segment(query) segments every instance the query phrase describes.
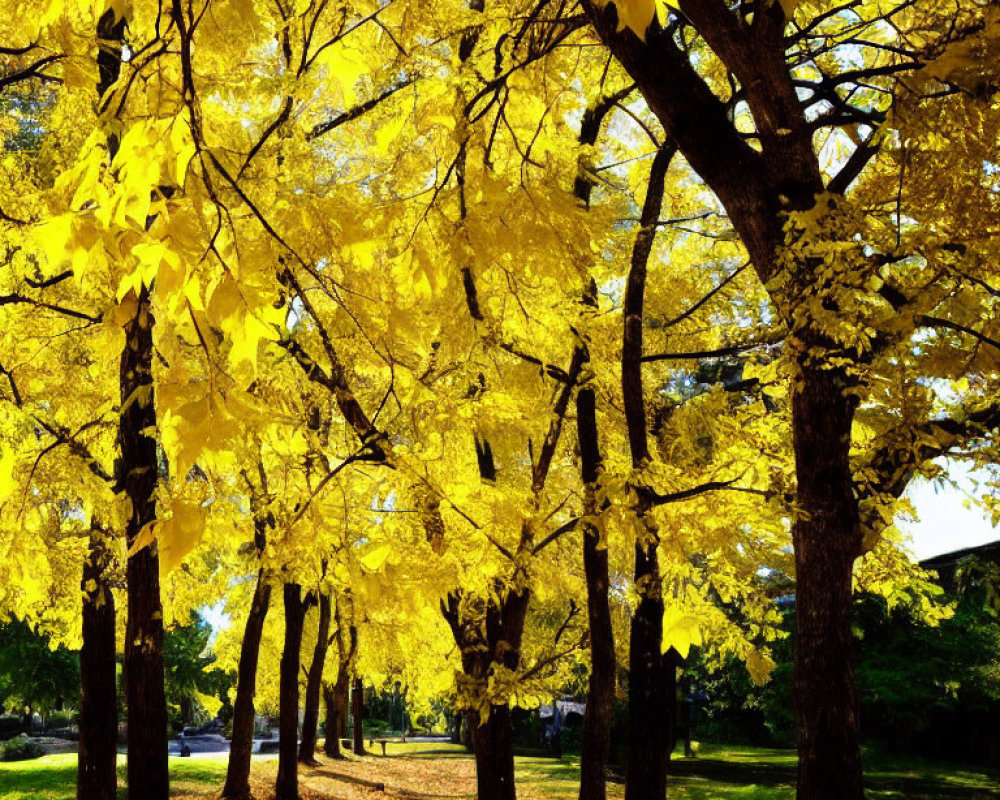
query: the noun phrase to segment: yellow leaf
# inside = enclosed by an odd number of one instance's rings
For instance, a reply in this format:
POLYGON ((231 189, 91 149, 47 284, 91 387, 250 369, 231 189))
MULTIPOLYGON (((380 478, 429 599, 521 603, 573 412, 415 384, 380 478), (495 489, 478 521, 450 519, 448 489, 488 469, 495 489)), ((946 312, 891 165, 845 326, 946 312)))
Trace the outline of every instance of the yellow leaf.
POLYGON ((746 665, 749 673, 753 681, 758 685, 765 683, 770 679, 770 675, 776 665, 774 661, 768 656, 755 649, 748 656, 746 660, 746 665))
POLYGON ((212 292, 207 308, 206 314, 210 322, 219 327, 225 327, 227 320, 237 314, 244 305, 239 289, 235 282, 225 275, 212 292))
POLYGON ((246 313, 245 322, 241 327, 232 329, 232 346, 229 356, 230 362, 235 365, 242 361, 248 361, 256 370, 259 341, 263 340, 275 341, 279 338, 275 329, 261 321, 253 313, 246 313))
POLYGON ((626 28, 630 29, 644 42, 646 33, 655 16, 663 26, 667 22, 670 8, 680 8, 678 0, 612 0, 617 8, 619 32, 626 28))
POLYGON ((55 217, 39 227, 37 234, 41 248, 46 257, 43 275, 48 277, 55 274, 69 258, 69 252, 72 248, 72 238, 73 225, 75 216, 71 214, 64 214, 55 217))
POLYGON ((679 610, 672 605, 665 608, 663 619, 663 632, 661 646, 661 651, 665 652, 672 647, 680 654, 682 658, 686 658, 692 645, 698 646, 702 645, 702 636, 698 620, 692 615, 679 610))
POLYGON ((391 546, 387 543, 381 543, 370 548, 360 559, 363 566, 367 569, 374 572, 379 570, 385 563, 391 553, 391 546))
POLYGON ((156 528, 158 520, 152 520, 142 527, 142 528, 134 539, 132 545, 129 547, 127 555, 131 557, 146 547, 152 545, 156 539, 156 528))
POLYGON ((392 121, 379 127, 375 134, 376 146, 376 152, 383 157, 389 153, 389 147, 399 135, 409 120, 408 116, 400 114, 392 121))
POLYGON ((180 564, 183 559, 199 542, 204 532, 207 510, 202 504, 196 501, 178 500, 173 503, 171 517, 163 522, 158 533, 160 544, 160 566, 161 574, 166 574, 180 564))
POLYGON ((791 19, 794 11, 801 0, 779 0, 781 6, 785 14, 786 18, 791 19))
POLYGON ((0 459, 0 500, 4 500, 12 494, 14 490, 13 472, 16 460, 16 453, 12 448, 6 447, 0 459))
POLYGON ((170 142, 174 155, 173 161, 168 164, 170 178, 178 186, 183 188, 188 167, 196 151, 189 124, 179 116, 173 122, 170 133, 170 142))
POLYGON ((344 107, 353 106, 356 100, 354 88, 359 78, 368 71, 367 65, 361 57, 360 51, 342 44, 333 45, 325 50, 317 61, 327 66, 328 74, 340 85, 344 107))

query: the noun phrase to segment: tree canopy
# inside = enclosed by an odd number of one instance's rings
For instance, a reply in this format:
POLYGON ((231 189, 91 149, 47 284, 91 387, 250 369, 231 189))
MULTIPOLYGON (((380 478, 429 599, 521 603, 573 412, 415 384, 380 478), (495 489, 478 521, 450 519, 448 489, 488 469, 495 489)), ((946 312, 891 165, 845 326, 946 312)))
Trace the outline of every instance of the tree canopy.
MULTIPOLYGON (((946 617, 895 527, 914 476, 943 476, 942 457, 992 465, 998 424, 995 221, 997 213, 996 4, 809 0, 468 0, 437 3, 215 0, 6 0, 0 28, 0 236, 0 610, 98 658, 102 691, 84 666, 82 707, 114 706, 114 641, 123 642, 130 724, 130 768, 130 781, 166 798, 164 627, 183 626, 206 605, 223 602, 234 625, 219 635, 219 664, 239 673, 233 731, 252 725, 253 703, 278 708, 294 734, 302 645, 319 660, 304 693, 314 708, 322 685, 345 715, 347 678, 405 683, 409 701, 425 708, 444 697, 471 713, 481 798, 513 799, 508 708, 544 703, 591 665, 592 706, 614 686, 615 671, 596 667, 601 652, 628 670, 631 728, 628 800, 662 800, 676 673, 695 644, 720 664, 737 657, 757 683, 768 680, 781 621, 765 576, 776 571, 796 579, 801 798, 861 797, 861 764, 850 623, 852 593, 863 589, 915 607, 931 623, 946 617)), ((295 797, 294 745, 285 734, 277 794, 295 797)), ((231 767, 226 794, 249 790, 231 767)))

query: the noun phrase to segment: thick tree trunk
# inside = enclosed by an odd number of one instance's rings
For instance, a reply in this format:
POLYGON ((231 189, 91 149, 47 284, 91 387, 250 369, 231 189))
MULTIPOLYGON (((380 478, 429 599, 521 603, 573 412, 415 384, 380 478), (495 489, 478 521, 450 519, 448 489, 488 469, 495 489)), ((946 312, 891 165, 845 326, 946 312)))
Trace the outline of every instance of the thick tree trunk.
MULTIPOLYGON (((485 684, 495 664, 512 671, 518 668, 525 620, 530 601, 530 591, 523 590, 519 593, 509 592, 499 603, 492 599, 486 602, 484 618, 462 619, 460 596, 452 592, 442 604, 442 612, 451 627, 455 641, 461 649, 463 671, 472 684, 485 684)), ((476 760, 478 800, 515 800, 511 719, 510 710, 506 704, 494 704, 487 720, 483 723, 475 711, 467 712, 472 749, 476 760)))
POLYGON ((301 586, 296 583, 285 583, 283 590, 285 629, 284 644, 280 663, 279 706, 279 759, 275 795, 276 800, 298 800, 297 765, 300 655, 305 608, 301 595, 301 586))
POLYGON ((82 623, 83 644, 80 653, 81 699, 79 725, 80 734, 77 779, 77 800, 116 800, 117 690, 116 686, 115 641, 116 626, 114 597, 106 581, 106 570, 110 561, 105 540, 96 532, 91 536, 89 557, 84 564, 82 583, 83 596, 82 623))
POLYGON ((332 687, 324 687, 327 711, 325 751, 329 757, 338 758, 342 757, 340 742, 341 738, 347 738, 348 701, 350 674, 357 648, 357 628, 352 624, 347 625, 349 641, 346 645, 344 639, 345 624, 343 609, 346 604, 350 608, 349 591, 337 599, 333 614, 335 629, 334 640, 337 646, 338 662, 337 678, 332 687))
POLYGON ((364 711, 363 696, 363 687, 361 677, 355 677, 353 681, 352 692, 353 740, 353 752, 357 755, 365 755, 365 751, 363 739, 363 715, 364 711))
POLYGON ((323 683, 323 698, 326 711, 324 753, 329 758, 339 759, 343 757, 340 747, 340 730, 343 722, 340 704, 341 699, 336 685, 323 683))
POLYGON ((489 718, 481 724, 477 714, 473 714, 471 721, 471 735, 476 764, 477 782, 477 800, 516 800, 512 731, 509 707, 505 704, 491 706, 489 718))
MULTIPOLYGON (((824 185, 809 123, 786 57, 787 3, 764 4, 754 13, 753 36, 733 35, 731 12, 721 3, 685 3, 685 13, 702 38, 728 65, 746 91, 746 101, 756 122, 760 151, 754 150, 727 117, 727 108, 695 70, 687 54, 667 32, 657 31, 647 43, 618 28, 613 5, 584 0, 583 5, 601 38, 636 82, 650 107, 691 166, 721 200, 763 283, 768 283, 781 268, 777 254, 785 240, 786 211, 810 209, 824 188, 835 194, 844 192, 857 171, 842 172, 824 185)), ((853 800, 863 797, 856 694, 851 663, 850 611, 851 567, 861 548, 857 509, 848 458, 854 402, 845 392, 849 383, 827 354, 818 356, 819 363, 800 363, 792 404, 800 518, 794 524, 797 608, 796 688, 799 747, 799 800, 834 798, 853 800)), ((824 282, 804 263, 791 277, 798 282, 797 296, 810 295, 824 282)), ((804 343, 824 351, 830 342, 815 341, 804 343)), ((860 147, 858 153, 869 157, 877 148, 860 147)))
POLYGON ((263 628, 269 608, 271 589, 265 573, 262 568, 258 574, 253 600, 246 623, 238 667, 231 742, 226 779, 221 796, 227 800, 245 800, 251 795, 249 783, 255 716, 254 703, 257 671, 263 628))
POLYGON ((792 407, 799 507, 803 511, 793 525, 796 571, 795 697, 799 745, 798 800, 861 800, 863 791, 858 705, 852 665, 853 640, 851 627, 852 565, 861 551, 861 534, 849 460, 850 437, 856 398, 845 393, 849 385, 840 371, 806 366, 793 390, 792 407))
MULTIPOLYGON (((158 549, 155 541, 128 557, 126 572, 128 606, 124 652, 124 672, 128 720, 128 793, 129 799, 166 800, 170 791, 167 764, 167 718, 164 686, 162 609, 160 601, 158 549)), ((116 491, 125 493, 131 503, 131 514, 126 526, 126 543, 130 551, 142 531, 156 518, 154 493, 159 475, 155 440, 148 435, 156 426, 152 371, 152 334, 154 322, 148 287, 141 288, 133 317, 125 326, 125 343, 120 360, 119 387, 121 406, 117 441, 119 452, 115 471, 116 491)), ((121 55, 126 22, 109 9, 100 18, 97 25, 98 96, 103 96, 118 79, 121 69, 121 55)), ((107 138, 109 156, 114 159, 119 143, 116 133, 107 138)))
MULTIPOLYGON (((127 592, 128 602, 124 662, 127 707, 128 791, 130 800, 167 800, 169 793, 167 752, 168 732, 164 680, 162 607, 160 600, 158 546, 155 540, 129 556, 127 568, 127 592)), ((132 512, 125 531, 130 551, 139 536, 156 517, 154 492, 159 478, 155 440, 148 435, 156 426, 152 373, 152 332, 154 323, 148 289, 144 287, 140 292, 134 317, 126 326, 126 342, 120 362, 120 391, 123 410, 120 415, 119 440, 118 483, 131 501, 132 512)))
POLYGON ((308 673, 302 734, 298 757, 301 763, 315 763, 315 751, 319 716, 320 694, 323 672, 329 641, 329 633, 331 618, 331 601, 328 593, 322 593, 319 598, 319 615, 317 637, 312 660, 308 673))
POLYGON ((349 680, 345 674, 343 681, 338 678, 338 682, 335 686, 337 709, 337 736, 342 739, 346 739, 348 735, 349 699, 349 680))
POLYGON ((628 713, 629 720, 628 751, 626 767, 626 800, 663 800, 666 790, 667 746, 670 705, 667 701, 663 658, 661 653, 663 602, 658 589, 660 578, 655 544, 647 547, 637 544, 635 550, 635 583, 649 587, 657 583, 657 591, 645 591, 632 618, 630 644, 628 713))
MULTIPOLYGON (((591 671, 583 727, 579 800, 607 800, 605 770, 609 752, 616 657, 608 596, 609 580, 608 547, 601 545, 599 529, 589 524, 584 527, 583 556, 587 593, 591 657, 591 671)), ((590 515, 598 511, 595 495, 601 461, 596 420, 595 395, 593 388, 586 386, 579 390, 577 397, 578 438, 581 456, 581 475, 585 488, 585 512, 590 515)))
POLYGON ((472 720, 474 712, 469 710, 465 710, 460 713, 460 717, 458 723, 458 731, 459 743, 469 751, 473 750, 471 735, 473 724, 472 720))
POLYGON ((463 711, 459 710, 452 710, 448 725, 450 741, 454 744, 461 744, 461 728, 463 711))

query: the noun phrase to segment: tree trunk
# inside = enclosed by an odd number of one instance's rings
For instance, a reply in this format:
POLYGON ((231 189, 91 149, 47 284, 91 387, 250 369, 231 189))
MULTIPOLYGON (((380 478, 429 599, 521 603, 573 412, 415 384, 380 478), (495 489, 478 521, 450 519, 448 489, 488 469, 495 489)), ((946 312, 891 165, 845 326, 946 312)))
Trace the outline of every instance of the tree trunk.
MULTIPOLYGON (((667 766, 669 759, 668 736, 669 716, 674 704, 668 700, 666 680, 673 675, 673 662, 661 656, 663 601, 657 549, 659 540, 658 532, 649 514, 651 501, 638 486, 635 514, 639 523, 634 560, 634 585, 641 598, 631 622, 629 672, 629 745, 626 766, 625 800, 663 800, 665 796, 667 766)), ((638 233, 634 244, 623 309, 622 388, 632 467, 641 470, 648 464, 649 457, 642 373, 644 294, 648 262, 661 209, 666 174, 676 148, 668 142, 658 151, 652 164, 638 233)))
MULTIPOLYGON (((160 599, 158 545, 155 540, 129 556, 126 575, 128 600, 124 663, 127 708, 128 794, 130 800, 167 800, 169 792, 167 752, 168 730, 164 682, 162 605, 160 599)), ((139 536, 156 517, 155 490, 158 478, 158 465, 155 440, 147 434, 156 427, 152 372, 152 332, 154 323, 148 288, 142 287, 134 317, 126 326, 126 342, 120 361, 120 391, 122 407, 118 440, 120 452, 117 479, 131 502, 132 512, 127 524, 126 538, 130 551, 139 536)))
POLYGON ((333 613, 335 632, 333 639, 337 645, 338 663, 336 682, 326 690, 327 718, 325 751, 328 756, 335 758, 342 757, 340 743, 340 739, 347 736, 349 677, 356 653, 358 640, 356 626, 352 624, 347 625, 349 641, 346 645, 344 639, 345 622, 344 607, 352 608, 349 600, 350 592, 346 592, 338 598, 333 613))
POLYGON ((456 744, 462 744, 461 738, 462 718, 464 712, 460 710, 452 710, 449 722, 449 734, 451 743, 456 744))
POLYGON ((116 686, 115 643, 116 625, 114 599, 105 575, 110 560, 105 542, 95 530, 90 539, 90 555, 84 564, 82 583, 83 596, 82 625, 83 644, 80 653, 81 699, 79 722, 79 752, 77 776, 77 800, 116 800, 117 690, 116 686))
MULTIPOLYGON (((170 791, 167 764, 167 717, 164 685, 162 609, 160 601, 158 549, 155 541, 128 557, 126 572, 128 606, 124 652, 124 669, 128 722, 128 795, 131 800, 166 800, 170 791)), ((120 360, 119 385, 121 407, 117 440, 119 455, 115 467, 115 491, 125 493, 131 504, 131 514, 126 526, 126 543, 130 551, 140 534, 155 518, 155 490, 159 472, 155 440, 148 435, 156 426, 152 371, 152 334, 154 322, 148 288, 144 286, 136 299, 136 311, 125 327, 125 343, 120 360)), ((121 57, 126 22, 109 9, 97 21, 98 96, 103 96, 118 79, 121 69, 121 57)), ((107 141, 109 156, 112 160, 119 149, 117 134, 109 134, 107 141)))
MULTIPOLYGON (((599 529, 591 523, 584 526, 583 555, 587 594, 591 657, 591 669, 582 738, 579 800, 607 800, 605 771, 609 750, 616 661, 608 595, 609 585, 608 547, 601 545, 599 529)), ((594 515, 598 510, 595 495, 601 461, 596 420, 595 395, 593 388, 586 386, 579 390, 577 397, 578 438, 581 456, 581 475, 585 488, 585 513, 594 515)))
POLYGON ((308 673, 302 736, 298 757, 300 762, 310 764, 315 763, 315 750, 317 734, 322 677, 329 641, 329 631, 331 619, 331 601, 328 593, 321 593, 319 599, 319 615, 317 637, 312 660, 308 673))
POLYGON ((298 800, 297 765, 300 654, 305 610, 301 595, 301 586, 296 583, 285 583, 283 590, 285 625, 284 643, 280 664, 279 706, 279 759, 275 795, 276 800, 298 800))
MULTIPOLYGON (((460 596, 453 591, 442 604, 442 612, 452 630, 453 636, 461 650, 463 671, 472 684, 486 684, 495 664, 513 672, 518 668, 525 621, 531 595, 526 588, 519 593, 509 592, 499 601, 492 599, 486 600, 483 618, 462 619, 460 596)), ((491 705, 490 717, 483 723, 475 711, 467 712, 472 746, 476 761, 478 800, 515 800, 511 719, 510 710, 506 703, 491 705)))
POLYGON ((349 681, 345 673, 343 680, 338 677, 338 682, 335 687, 337 708, 337 736, 342 739, 346 739, 348 734, 349 700, 349 681))
POLYGON ((792 399, 793 433, 797 475, 797 500, 802 512, 793 525, 796 571, 795 699, 799 743, 798 800, 862 800, 863 789, 858 706, 852 663, 853 640, 851 626, 852 566, 861 549, 861 534, 849 460, 852 420, 857 398, 845 393, 848 383, 841 371, 802 365, 801 379, 794 384, 792 399))
POLYGON ((254 703, 258 662, 264 624, 269 608, 271 589, 264 570, 260 568, 251 607, 246 623, 238 667, 231 740, 226 779, 221 796, 227 800, 245 800, 251 796, 249 782, 255 718, 255 708, 254 703))
POLYGON ((338 759, 343 758, 340 747, 340 727, 342 723, 339 692, 336 685, 323 683, 323 697, 326 713, 324 748, 325 755, 329 758, 338 759))
POLYGON ((365 755, 365 751, 363 739, 363 714, 364 710, 363 699, 363 689, 362 682, 360 677, 355 677, 353 682, 352 693, 353 737, 353 752, 357 755, 365 755))
POLYGON ((489 718, 482 724, 475 713, 471 720, 471 737, 476 762, 477 784, 477 800, 516 800, 512 732, 509 706, 505 704, 491 706, 489 718))
POLYGON ((666 789, 666 769, 669 756, 667 748, 669 710, 665 691, 664 660, 661 655, 662 621, 664 606, 658 587, 660 578, 655 544, 647 547, 637 543, 635 550, 635 583, 649 587, 657 583, 657 590, 644 593, 632 618, 630 644, 628 714, 629 722, 628 751, 626 766, 626 800, 664 800, 666 789))
POLYGON ((468 751, 472 751, 473 747, 471 733, 473 725, 472 721, 474 712, 467 709, 460 713, 458 724, 458 731, 459 743, 468 751))

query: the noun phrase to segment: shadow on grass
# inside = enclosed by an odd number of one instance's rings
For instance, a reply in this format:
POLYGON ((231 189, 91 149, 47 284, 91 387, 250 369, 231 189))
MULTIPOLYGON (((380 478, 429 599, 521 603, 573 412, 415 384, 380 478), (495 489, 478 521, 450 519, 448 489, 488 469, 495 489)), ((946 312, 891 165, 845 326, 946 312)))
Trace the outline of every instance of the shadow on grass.
MULTIPOLYGON (((888 770, 867 773, 865 780, 866 788, 873 800, 976 800, 990 800, 1000 797, 1000 780, 998 776, 976 772, 965 772, 956 767, 954 773, 941 771, 937 772, 902 773, 888 770)), ((670 774, 680 787, 702 781, 729 784, 734 791, 740 787, 759 787, 771 790, 793 790, 796 782, 796 769, 794 765, 701 758, 676 760, 671 763, 670 774)), ((725 795, 720 786, 719 797, 725 795)))
POLYGON ((22 796, 26 798, 64 798, 66 787, 75 787, 77 768, 75 763, 48 767, 43 770, 31 769, 32 762, 15 762, 17 766, 4 764, 5 769, 0 777, 0 798, 9 795, 16 797, 22 796))
POLYGON ((443 758, 456 759, 468 759, 473 757, 471 753, 455 747, 447 748, 437 748, 432 746, 428 749, 414 750, 394 753, 390 750, 385 758, 439 759, 443 758))

